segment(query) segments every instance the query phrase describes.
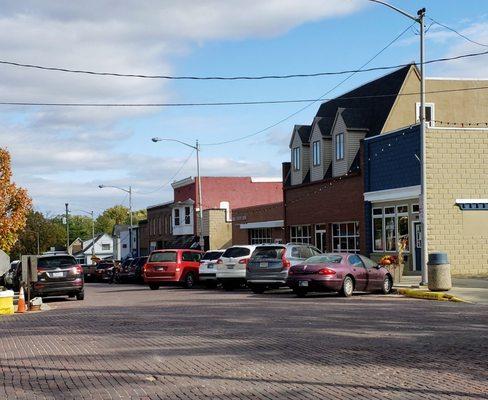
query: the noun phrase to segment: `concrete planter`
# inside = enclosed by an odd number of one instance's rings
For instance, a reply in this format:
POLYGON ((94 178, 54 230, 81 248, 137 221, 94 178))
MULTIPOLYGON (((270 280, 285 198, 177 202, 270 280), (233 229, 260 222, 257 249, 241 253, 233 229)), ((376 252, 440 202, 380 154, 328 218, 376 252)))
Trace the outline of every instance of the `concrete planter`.
POLYGON ((389 271, 393 278, 393 284, 399 284, 402 278, 403 274, 403 266, 398 264, 391 264, 389 265, 384 265, 385 268, 389 271))

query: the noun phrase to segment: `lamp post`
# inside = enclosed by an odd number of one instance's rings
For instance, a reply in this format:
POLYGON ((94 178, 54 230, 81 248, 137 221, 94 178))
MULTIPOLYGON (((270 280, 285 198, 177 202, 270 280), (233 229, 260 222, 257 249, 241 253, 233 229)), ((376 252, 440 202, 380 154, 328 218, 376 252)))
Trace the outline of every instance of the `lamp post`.
POLYGON ((77 209, 79 210, 72 210, 75 211, 82 212, 91 216, 92 224, 92 262, 95 256, 95 228, 94 211, 88 211, 77 209))
POLYGON ((425 115, 425 70, 424 66, 425 46, 425 21, 424 23, 426 9, 422 8, 417 11, 417 16, 412 15, 396 7, 381 0, 368 0, 370 1, 384 5, 397 12, 418 23, 420 32, 420 120, 421 152, 421 177, 420 220, 422 229, 421 236, 421 255, 421 265, 422 279, 421 284, 427 284, 428 280, 427 270, 428 252, 427 227, 428 227, 426 205, 427 207, 426 172, 426 138, 425 115))
POLYGON ((100 189, 107 188, 114 188, 125 192, 128 193, 129 197, 129 209, 130 217, 129 238, 130 244, 129 246, 130 254, 131 258, 133 254, 132 232, 133 223, 132 202, 132 189, 130 185, 128 189, 126 189, 116 186, 104 185, 103 184, 98 186, 100 189))
POLYGON ((199 243, 202 250, 204 249, 203 230, 203 208, 201 184, 200 165, 199 156, 200 150, 200 146, 198 140, 196 140, 196 144, 194 145, 176 139, 168 138, 163 138, 155 137, 151 139, 154 143, 162 141, 169 141, 176 142, 196 150, 197 172, 198 199, 199 219, 200 224, 199 235, 199 243))

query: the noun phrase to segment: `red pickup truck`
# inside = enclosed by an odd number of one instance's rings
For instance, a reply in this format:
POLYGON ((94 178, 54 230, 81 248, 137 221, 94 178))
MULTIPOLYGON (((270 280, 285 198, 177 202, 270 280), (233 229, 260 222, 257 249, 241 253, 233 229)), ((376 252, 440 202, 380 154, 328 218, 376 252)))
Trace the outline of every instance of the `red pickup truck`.
POLYGON ((167 249, 152 251, 144 267, 143 272, 144 282, 149 285, 150 289, 155 290, 159 289, 160 285, 164 283, 176 283, 181 284, 186 288, 192 288, 198 280, 200 262, 203 252, 198 250, 184 249, 167 249))

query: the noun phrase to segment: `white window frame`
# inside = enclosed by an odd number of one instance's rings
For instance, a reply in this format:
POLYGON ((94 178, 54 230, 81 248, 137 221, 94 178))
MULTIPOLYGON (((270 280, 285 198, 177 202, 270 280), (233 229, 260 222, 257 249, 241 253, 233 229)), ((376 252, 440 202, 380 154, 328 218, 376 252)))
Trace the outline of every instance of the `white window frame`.
POLYGON ((332 252, 341 252, 356 253, 360 253, 360 228, 359 221, 348 221, 346 222, 340 222, 332 223, 331 226, 332 236, 331 234, 332 242, 332 252), (347 243, 346 249, 343 249, 340 244, 342 238, 345 238, 347 243), (349 233, 347 226, 349 224, 354 224, 354 232, 349 233), (346 225, 346 235, 343 236, 341 233, 341 225, 346 225), (354 248, 349 248, 349 238, 354 238, 354 248), (334 247, 335 239, 339 239, 339 248, 334 247), (339 236, 335 234, 335 226, 339 226, 338 227, 339 236))
POLYGON ((312 143, 313 162, 313 166, 320 166, 321 164, 321 146, 320 140, 317 140, 312 143))
POLYGON ((249 230, 249 240, 251 245, 267 244, 271 244, 275 242, 274 241, 272 237, 272 228, 255 228, 249 230))
POLYGON ((345 137, 344 133, 340 133, 335 135, 335 157, 336 161, 341 161, 345 159, 345 137))
POLYGON ((180 209, 176 208, 175 207, 173 214, 173 218, 174 226, 180 226, 181 224, 181 220, 180 209))
MULTIPOLYGON (((431 107, 431 121, 426 121, 429 127, 435 127, 435 103, 425 103, 425 108, 431 107)), ((420 107, 421 103, 420 102, 416 102, 416 121, 419 122, 420 120, 420 107)))
POLYGON ((290 241, 294 243, 298 243, 311 244, 312 237, 311 235, 312 231, 311 229, 311 225, 293 225, 295 226, 290 226, 290 241))
POLYGON ((373 252, 381 252, 385 251, 385 233, 383 208, 379 207, 373 207, 372 210, 372 234, 373 248, 373 252), (381 220, 381 232, 382 248, 380 249, 376 248, 375 235, 375 220, 381 220), (382 212, 378 214, 373 213, 375 210, 379 210, 382 212))
POLYGON ((185 206, 183 210, 184 210, 184 224, 187 225, 191 225, 191 215, 192 217, 191 207, 189 206, 185 206), (188 214, 187 212, 188 210, 188 214))
MULTIPOLYGON (((372 224, 371 228, 373 243, 373 252, 388 253, 395 253, 398 251, 399 229, 399 218, 407 216, 408 218, 408 231, 407 235, 409 239, 410 237, 410 225, 412 221, 410 217, 409 208, 414 215, 413 209, 413 205, 409 207, 407 204, 402 204, 393 206, 389 205, 381 207, 373 207, 371 213, 372 211, 372 224), (394 249, 392 250, 386 250, 386 218, 393 218, 395 223, 395 227, 394 236, 395 234, 394 249), (374 219, 382 219, 382 233, 383 249, 376 249, 374 240, 375 236, 374 219), (390 209, 391 207, 395 210, 391 213, 386 214, 384 209, 390 209), (398 209, 401 207, 406 207, 407 211, 403 212, 399 212, 398 209), (381 214, 374 214, 374 210, 381 210, 381 214)), ((408 245, 408 246, 405 252, 408 253, 410 252, 410 239, 408 245)))
POLYGON ((294 147, 292 151, 292 154, 293 168, 295 171, 299 171, 301 166, 301 148, 299 147, 294 147))
POLYGON ((101 248, 102 246, 102 251, 110 251, 111 249, 110 243, 102 243, 101 248), (104 246, 108 246, 108 248, 104 248, 104 246))

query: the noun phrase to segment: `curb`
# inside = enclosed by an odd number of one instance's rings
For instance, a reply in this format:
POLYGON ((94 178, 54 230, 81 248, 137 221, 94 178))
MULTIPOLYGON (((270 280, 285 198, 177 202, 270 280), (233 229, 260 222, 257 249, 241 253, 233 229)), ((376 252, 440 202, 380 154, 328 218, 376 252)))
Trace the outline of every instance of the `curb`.
POLYGON ((416 289, 406 289, 400 288, 395 290, 398 294, 413 298, 431 300, 444 301, 461 302, 465 303, 474 304, 472 302, 468 301, 456 296, 448 294, 444 292, 432 292, 428 290, 416 289))

